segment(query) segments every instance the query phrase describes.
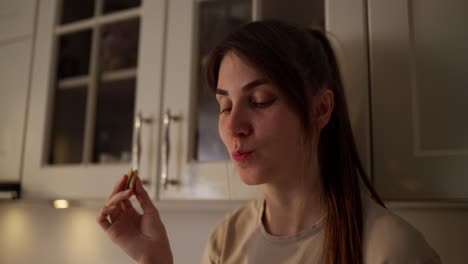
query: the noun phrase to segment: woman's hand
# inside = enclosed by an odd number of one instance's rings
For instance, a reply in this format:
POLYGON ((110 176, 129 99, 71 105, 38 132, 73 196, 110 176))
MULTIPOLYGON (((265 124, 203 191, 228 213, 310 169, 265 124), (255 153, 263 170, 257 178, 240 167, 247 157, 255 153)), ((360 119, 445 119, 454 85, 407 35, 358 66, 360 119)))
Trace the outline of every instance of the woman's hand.
POLYGON ((97 218, 97 221, 107 234, 111 240, 127 253, 132 258, 139 263, 158 263, 164 264, 173 262, 171 250, 164 226, 160 218, 158 211, 152 202, 147 192, 145 191, 139 178, 136 181, 134 189, 125 190, 125 184, 129 176, 125 174, 120 181, 116 184, 107 199, 106 204, 100 211, 97 218), (143 210, 143 214, 139 214, 128 199, 134 194, 143 210))

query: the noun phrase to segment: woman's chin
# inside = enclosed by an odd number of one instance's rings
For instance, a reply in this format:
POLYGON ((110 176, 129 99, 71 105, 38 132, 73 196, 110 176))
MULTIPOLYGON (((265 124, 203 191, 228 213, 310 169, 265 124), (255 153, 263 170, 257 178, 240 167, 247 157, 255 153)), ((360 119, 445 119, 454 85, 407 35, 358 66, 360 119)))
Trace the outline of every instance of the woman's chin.
POLYGON ((259 185, 265 183, 265 179, 262 177, 257 173, 241 171, 238 171, 238 173, 242 181, 243 182, 247 185, 259 185))

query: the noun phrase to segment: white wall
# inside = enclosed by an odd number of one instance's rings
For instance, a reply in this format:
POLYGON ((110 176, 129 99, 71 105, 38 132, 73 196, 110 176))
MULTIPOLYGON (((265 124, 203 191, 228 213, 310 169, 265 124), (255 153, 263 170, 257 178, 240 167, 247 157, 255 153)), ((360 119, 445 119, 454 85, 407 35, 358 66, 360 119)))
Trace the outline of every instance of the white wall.
MULTIPOLYGON (((0 202, 0 264, 18 264, 29 263, 44 264, 65 263, 69 264, 98 263, 134 263, 123 252, 108 239, 105 234, 95 222, 95 218, 99 207, 80 207, 63 210, 57 210, 47 203, 29 202, 0 202)), ((167 211, 162 211, 161 214, 166 225, 175 256, 175 263, 198 263, 211 227, 220 219, 223 213, 217 212, 190 213, 167 211)))
MULTIPOLYGON (((15 264, 32 263, 43 264, 65 263, 69 264, 98 263, 132 263, 131 259, 126 256, 118 247, 112 244, 94 221, 98 207, 81 207, 64 210, 56 210, 46 203, 0 202, 0 264, 15 264)), ((398 209, 397 213, 414 225, 425 235, 429 242, 442 257, 443 263, 456 264, 466 263, 468 259, 468 252, 466 248, 468 241, 468 210, 456 209, 398 209)), ((221 209, 199 212, 181 207, 177 210, 161 210, 162 217, 166 225, 175 257, 175 263, 182 264, 188 264, 199 263, 206 240, 212 226, 222 218, 226 210, 221 209)))

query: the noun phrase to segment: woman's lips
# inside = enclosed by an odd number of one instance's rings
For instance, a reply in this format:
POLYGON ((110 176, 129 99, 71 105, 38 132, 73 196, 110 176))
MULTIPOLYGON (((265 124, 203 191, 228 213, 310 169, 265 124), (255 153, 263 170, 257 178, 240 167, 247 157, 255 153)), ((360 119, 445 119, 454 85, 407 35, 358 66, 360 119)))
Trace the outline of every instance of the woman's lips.
POLYGON ((236 151, 232 153, 232 157, 235 161, 239 162, 243 162, 249 159, 254 151, 253 150, 251 151, 236 151))

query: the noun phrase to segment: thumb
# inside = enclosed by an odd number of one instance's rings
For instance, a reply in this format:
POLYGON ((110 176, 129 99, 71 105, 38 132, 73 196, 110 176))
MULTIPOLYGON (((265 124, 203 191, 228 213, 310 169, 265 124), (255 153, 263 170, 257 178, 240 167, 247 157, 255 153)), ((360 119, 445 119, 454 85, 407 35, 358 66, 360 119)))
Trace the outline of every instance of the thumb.
POLYGON ((142 209, 145 214, 158 213, 156 208, 151 200, 150 196, 144 188, 139 177, 137 177, 135 187, 135 195, 142 209))

